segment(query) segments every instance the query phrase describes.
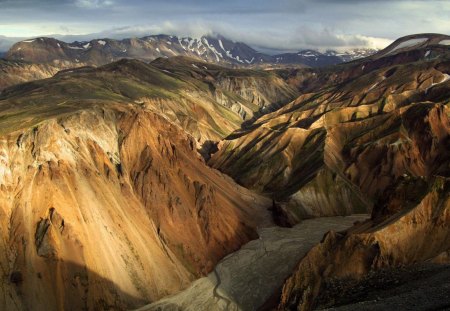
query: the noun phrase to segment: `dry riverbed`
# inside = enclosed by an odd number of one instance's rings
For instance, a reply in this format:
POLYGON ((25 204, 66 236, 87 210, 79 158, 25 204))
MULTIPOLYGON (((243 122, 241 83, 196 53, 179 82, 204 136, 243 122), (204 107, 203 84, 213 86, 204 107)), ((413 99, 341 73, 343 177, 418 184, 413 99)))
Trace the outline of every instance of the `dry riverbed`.
POLYGON ((292 228, 272 227, 259 229, 259 239, 251 241, 235 252, 224 258, 209 275, 193 282, 186 290, 158 301, 139 309, 141 311, 204 310, 255 310, 266 302, 282 285, 299 261, 315 244, 319 243, 325 233, 331 230, 340 231, 352 226, 354 222, 366 219, 369 215, 354 215, 345 217, 328 217, 306 220, 292 228))

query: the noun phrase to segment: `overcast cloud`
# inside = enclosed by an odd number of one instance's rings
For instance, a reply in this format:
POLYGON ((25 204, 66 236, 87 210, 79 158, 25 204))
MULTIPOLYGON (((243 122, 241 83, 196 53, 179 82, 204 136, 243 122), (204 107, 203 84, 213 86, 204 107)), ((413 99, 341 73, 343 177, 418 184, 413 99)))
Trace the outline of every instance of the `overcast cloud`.
POLYGON ((414 33, 432 32, 450 34, 450 0, 339 0, 238 0, 219 1, 207 0, 0 0, 0 49, 10 44, 1 36, 16 37, 55 36, 67 40, 84 40, 102 37, 120 38, 164 33, 168 34, 199 37, 204 34, 219 33, 234 40, 243 41, 264 51, 293 51, 307 48, 322 49, 344 49, 352 47, 373 47, 382 48, 398 37, 414 33))

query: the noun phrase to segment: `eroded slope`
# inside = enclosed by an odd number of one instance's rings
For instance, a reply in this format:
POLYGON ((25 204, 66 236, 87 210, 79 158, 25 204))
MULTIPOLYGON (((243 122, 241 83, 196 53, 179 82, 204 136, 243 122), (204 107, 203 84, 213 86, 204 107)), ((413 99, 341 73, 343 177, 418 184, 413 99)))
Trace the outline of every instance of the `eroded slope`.
POLYGON ((273 113, 261 117, 248 129, 235 132, 219 144, 219 150, 208 163, 231 176, 240 183, 285 203, 285 209, 294 222, 304 216, 337 215, 354 211, 371 210, 373 205, 388 187, 395 184, 404 174, 429 178, 434 174, 448 174, 449 127, 448 108, 450 81, 450 62, 442 57, 436 60, 393 66, 374 71, 345 83, 316 92, 302 95, 296 100, 273 113))

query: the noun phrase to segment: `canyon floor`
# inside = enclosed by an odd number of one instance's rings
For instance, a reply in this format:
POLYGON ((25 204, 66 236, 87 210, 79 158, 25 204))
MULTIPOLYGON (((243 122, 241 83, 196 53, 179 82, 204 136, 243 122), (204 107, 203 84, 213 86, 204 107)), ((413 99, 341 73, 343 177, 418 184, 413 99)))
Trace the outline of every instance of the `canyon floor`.
POLYGON ((367 219, 368 215, 361 214, 344 217, 326 217, 306 220, 292 228, 272 227, 258 229, 259 239, 253 240, 246 244, 239 250, 223 258, 212 272, 207 276, 197 280, 190 287, 183 291, 139 309, 141 311, 203 310, 256 310, 268 302, 273 294, 279 292, 285 280, 290 274, 300 259, 315 245, 320 241, 325 233, 331 230, 340 231, 351 227, 355 222, 367 219))

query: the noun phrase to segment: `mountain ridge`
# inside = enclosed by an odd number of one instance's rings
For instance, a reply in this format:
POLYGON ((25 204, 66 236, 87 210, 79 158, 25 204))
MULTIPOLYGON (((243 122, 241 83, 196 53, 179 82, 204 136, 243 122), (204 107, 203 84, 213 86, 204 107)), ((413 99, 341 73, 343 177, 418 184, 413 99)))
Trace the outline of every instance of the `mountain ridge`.
POLYGON ((41 37, 20 41, 13 45, 5 55, 6 60, 22 60, 40 63, 65 63, 95 65, 101 65, 124 58, 135 58, 145 61, 151 61, 159 57, 186 56, 195 57, 210 62, 224 65, 237 66, 292 65, 302 65, 316 67, 336 64, 373 54, 377 50, 367 49, 356 49, 341 53, 334 51, 321 52, 310 50, 302 50, 295 53, 285 53, 274 55, 263 54, 243 42, 236 42, 219 35, 210 35, 197 38, 166 35, 152 35, 139 38, 126 38, 121 40, 102 38, 86 41, 76 41, 69 43, 49 37, 41 37))

